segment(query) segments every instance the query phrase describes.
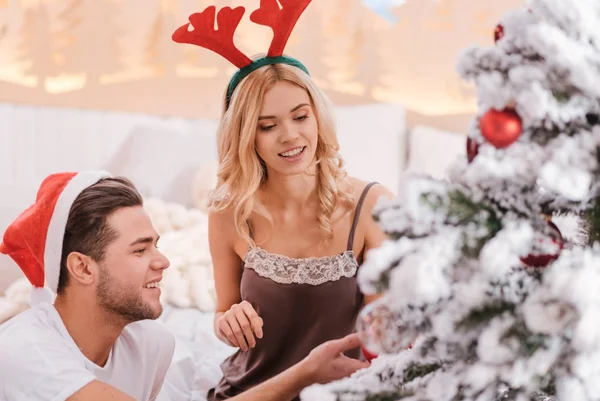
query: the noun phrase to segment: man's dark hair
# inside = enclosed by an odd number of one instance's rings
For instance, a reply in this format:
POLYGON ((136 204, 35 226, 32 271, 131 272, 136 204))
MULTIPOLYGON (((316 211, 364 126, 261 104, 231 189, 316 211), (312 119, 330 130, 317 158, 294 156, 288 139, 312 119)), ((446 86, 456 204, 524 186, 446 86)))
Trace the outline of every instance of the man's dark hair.
POLYGON ((116 239, 117 233, 107 222, 108 216, 119 209, 126 207, 143 206, 143 200, 136 188, 128 179, 121 177, 114 178, 106 178, 101 180, 82 191, 71 206, 64 234, 57 295, 63 293, 69 281, 69 273, 66 266, 66 261, 69 254, 73 252, 77 252, 87 255, 97 262, 103 262, 106 248, 116 239))

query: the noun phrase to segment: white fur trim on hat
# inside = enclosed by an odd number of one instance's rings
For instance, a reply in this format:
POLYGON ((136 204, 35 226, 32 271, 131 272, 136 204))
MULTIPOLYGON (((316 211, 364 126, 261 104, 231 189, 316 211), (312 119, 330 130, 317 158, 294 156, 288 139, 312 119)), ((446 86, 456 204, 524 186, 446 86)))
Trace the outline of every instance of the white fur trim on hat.
POLYGON ((41 288, 36 287, 32 287, 29 296, 29 305, 32 307, 42 303, 53 303, 54 299, 54 295, 47 287, 41 288))
POLYGON ((69 214, 72 204, 82 191, 104 178, 111 178, 110 174, 104 171, 88 171, 79 173, 72 178, 62 191, 56 203, 48 228, 44 253, 44 268, 46 285, 53 293, 57 292, 64 235, 69 214))

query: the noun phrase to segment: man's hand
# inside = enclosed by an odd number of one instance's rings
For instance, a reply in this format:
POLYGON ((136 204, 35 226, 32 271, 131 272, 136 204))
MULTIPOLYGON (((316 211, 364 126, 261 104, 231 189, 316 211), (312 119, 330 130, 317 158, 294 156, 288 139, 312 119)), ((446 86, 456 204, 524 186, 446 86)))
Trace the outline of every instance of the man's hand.
POLYGON ((346 377, 360 369, 368 367, 369 363, 346 357, 341 353, 361 346, 361 344, 357 334, 352 334, 341 339, 329 341, 318 346, 303 360, 280 374, 258 385, 243 393, 231 398, 230 401, 286 401, 291 400, 299 394, 305 387, 315 384, 323 384, 346 377))
POLYGON ((342 354, 343 352, 360 347, 361 343, 357 334, 351 334, 341 339, 329 341, 324 343, 312 350, 308 356, 300 363, 307 377, 308 385, 317 383, 322 384, 341 379, 350 375, 359 370, 370 366, 369 363, 350 358, 342 354))

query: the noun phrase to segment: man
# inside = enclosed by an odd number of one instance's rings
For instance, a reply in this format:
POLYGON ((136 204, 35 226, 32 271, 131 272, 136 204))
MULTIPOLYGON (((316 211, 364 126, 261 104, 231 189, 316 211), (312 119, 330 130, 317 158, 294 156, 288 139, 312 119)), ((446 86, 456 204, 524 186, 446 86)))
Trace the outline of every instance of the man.
MULTIPOLYGON (((159 237, 143 207, 142 198, 133 185, 125 178, 112 178, 104 172, 54 173, 44 180, 38 192, 35 203, 16 219, 6 230, 0 252, 10 255, 19 265, 34 287, 31 298, 31 308, 0 326, 0 399, 8 401, 35 400, 136 401, 157 399, 174 352, 175 340, 156 320, 162 312, 159 284, 169 261, 157 248, 159 237), (57 295, 53 305, 51 291, 57 295)), ((317 348, 302 362, 268 381, 231 400, 284 400, 294 398, 307 384, 331 382, 364 367, 366 363, 343 357, 341 353, 360 345, 355 335, 327 343, 317 348)))

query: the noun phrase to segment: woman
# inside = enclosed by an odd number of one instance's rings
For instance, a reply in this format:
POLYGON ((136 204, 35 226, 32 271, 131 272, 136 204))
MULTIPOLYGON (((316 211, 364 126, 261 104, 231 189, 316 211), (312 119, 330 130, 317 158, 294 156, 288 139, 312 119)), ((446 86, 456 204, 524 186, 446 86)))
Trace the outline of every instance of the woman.
MULTIPOLYGON (((303 69, 287 63, 266 64, 248 74, 226 98, 218 136, 219 163, 218 184, 212 196, 209 220, 209 237, 217 295, 217 312, 215 318, 215 334, 224 342, 240 349, 222 364, 224 376, 216 388, 209 392, 208 400, 227 399, 281 372, 302 359, 317 345, 353 332, 359 309, 369 300, 360 293, 356 279, 357 269, 367 251, 380 245, 386 236, 371 217, 372 207, 381 196, 393 197, 384 186, 369 184, 345 174, 328 102, 303 69)), ((360 350, 356 349, 347 355, 358 359, 360 350)))

